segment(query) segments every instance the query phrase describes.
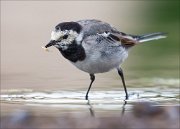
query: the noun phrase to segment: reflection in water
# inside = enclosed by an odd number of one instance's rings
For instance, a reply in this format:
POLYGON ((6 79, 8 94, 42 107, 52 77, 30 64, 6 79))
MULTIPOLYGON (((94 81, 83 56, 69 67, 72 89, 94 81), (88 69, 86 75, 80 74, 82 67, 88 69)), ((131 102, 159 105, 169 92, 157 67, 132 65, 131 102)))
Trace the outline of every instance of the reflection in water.
POLYGON ((125 101, 124 99, 124 103, 122 107, 122 111, 121 116, 123 116, 125 112, 125 107, 127 103, 126 99, 125 101))
POLYGON ((87 99, 87 105, 89 105, 89 108, 90 114, 93 118, 95 116, 94 111, 89 99, 87 99))
MULTIPOLYGON (((92 105, 91 104, 89 99, 87 99, 87 105, 90 107, 88 108, 91 116, 94 117, 95 117, 95 112, 92 105)), ((125 107, 127 103, 127 102, 126 98, 124 101, 124 105, 123 103, 122 106, 121 115, 119 116, 123 116, 125 112, 125 107)))
POLYGON ((129 100, 124 100, 125 95, 123 89, 121 90, 117 88, 112 88, 107 91, 103 91, 95 90, 90 93, 88 101, 84 99, 84 95, 87 91, 77 90, 75 89, 71 91, 67 91, 63 90, 59 91, 47 90, 48 91, 42 90, 40 91, 28 89, 25 90, 21 89, 1 90, 1 105, 6 112, 10 112, 16 108, 31 108, 31 110, 37 110, 39 114, 44 112, 52 114, 52 113, 56 115, 58 111, 59 113, 69 112, 80 112, 78 113, 86 112, 90 113, 90 115, 94 117, 100 115, 108 113, 121 114, 122 117, 126 111, 131 111, 134 102, 153 102, 158 105, 162 106, 163 105, 179 105, 179 80, 175 79, 143 79, 141 80, 135 82, 137 83, 131 82, 134 85, 140 85, 140 88, 128 87, 129 95, 129 100), (148 87, 142 87, 146 85, 148 87))
POLYGON ((58 110, 58 112, 87 112, 87 108, 93 118, 96 114, 103 114, 103 112, 114 112, 116 115, 117 111, 121 112, 122 116, 125 112, 126 111, 130 111, 134 102, 153 102, 157 104, 158 105, 178 105, 179 103, 179 91, 175 88, 166 88, 154 87, 152 88, 128 88, 129 92, 129 98, 128 100, 124 100, 124 90, 120 91, 119 89, 112 89, 109 91, 92 91, 90 97, 89 95, 89 100, 84 100, 84 95, 85 91, 45 91, 23 90, 11 90, 1 91, 1 106, 6 105, 8 105, 10 110, 14 109, 14 105, 21 107, 30 107, 34 109, 32 110, 37 110, 40 112, 47 109, 47 107, 49 107, 48 109, 53 109, 52 111, 58 110))

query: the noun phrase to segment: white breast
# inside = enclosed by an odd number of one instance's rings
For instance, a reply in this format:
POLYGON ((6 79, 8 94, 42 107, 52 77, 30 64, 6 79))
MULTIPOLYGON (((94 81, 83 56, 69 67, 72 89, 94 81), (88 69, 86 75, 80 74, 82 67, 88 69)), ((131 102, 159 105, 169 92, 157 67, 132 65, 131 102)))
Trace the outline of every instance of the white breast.
POLYGON ((93 74, 94 73, 100 73, 107 72, 112 69, 115 68, 119 67, 119 66, 128 56, 128 52, 122 47, 117 47, 109 49, 104 51, 101 49, 97 47, 98 48, 88 48, 88 46, 84 46, 86 52, 86 56, 85 60, 82 61, 78 61, 72 64, 74 65, 81 70, 85 72, 93 74))

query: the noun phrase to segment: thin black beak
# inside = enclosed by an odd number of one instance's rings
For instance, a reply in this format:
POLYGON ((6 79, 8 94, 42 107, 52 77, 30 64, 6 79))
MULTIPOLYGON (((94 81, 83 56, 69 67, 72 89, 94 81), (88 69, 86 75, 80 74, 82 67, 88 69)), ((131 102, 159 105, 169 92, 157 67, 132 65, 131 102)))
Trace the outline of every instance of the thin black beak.
POLYGON ((50 47, 56 44, 56 41, 55 40, 51 40, 45 47, 46 48, 50 47))

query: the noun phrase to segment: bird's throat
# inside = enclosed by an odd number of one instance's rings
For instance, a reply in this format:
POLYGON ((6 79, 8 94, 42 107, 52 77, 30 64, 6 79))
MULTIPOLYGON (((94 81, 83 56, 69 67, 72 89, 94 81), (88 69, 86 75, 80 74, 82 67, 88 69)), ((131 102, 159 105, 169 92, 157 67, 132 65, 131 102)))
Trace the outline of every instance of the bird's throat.
POLYGON ((73 44, 69 44, 67 49, 63 50, 64 49, 59 48, 59 50, 64 57, 72 62, 74 62, 75 64, 75 62, 84 60, 86 56, 85 51, 82 45, 81 44, 77 44, 75 40, 71 43, 73 44))

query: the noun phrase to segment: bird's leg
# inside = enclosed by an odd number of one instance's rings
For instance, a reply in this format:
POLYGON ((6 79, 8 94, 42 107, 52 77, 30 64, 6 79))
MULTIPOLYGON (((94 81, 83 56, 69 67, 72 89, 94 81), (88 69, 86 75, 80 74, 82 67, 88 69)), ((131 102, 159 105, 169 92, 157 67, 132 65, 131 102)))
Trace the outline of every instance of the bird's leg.
POLYGON ((88 94, 91 88, 92 84, 93 83, 95 79, 95 75, 93 74, 89 74, 90 76, 91 82, 88 89, 86 94, 85 99, 88 100, 88 94))
POLYGON ((126 96, 126 101, 128 99, 128 95, 125 82, 124 78, 123 71, 121 68, 117 68, 118 72, 118 73, 120 76, 122 80, 123 85, 126 96))

